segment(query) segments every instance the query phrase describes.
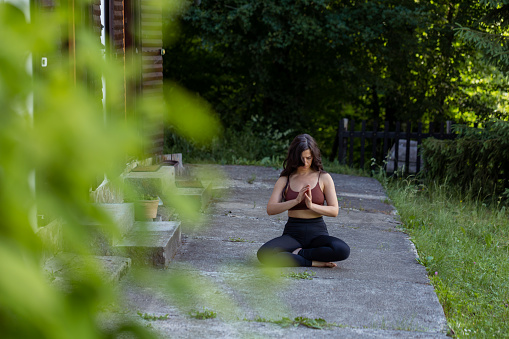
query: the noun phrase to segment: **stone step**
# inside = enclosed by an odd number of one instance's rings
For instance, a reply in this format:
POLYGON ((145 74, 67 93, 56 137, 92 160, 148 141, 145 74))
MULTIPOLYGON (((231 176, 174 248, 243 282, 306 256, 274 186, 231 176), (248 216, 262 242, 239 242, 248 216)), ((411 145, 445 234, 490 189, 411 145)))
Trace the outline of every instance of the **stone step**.
POLYGON ((110 203, 106 204, 95 204, 97 205, 108 214, 114 223, 118 228, 120 232, 119 237, 121 238, 128 234, 131 230, 134 224, 134 205, 131 203, 110 203))
POLYGON ((196 210, 204 210, 209 203, 212 197, 212 186, 211 182, 202 181, 201 183, 203 187, 177 187, 176 189, 177 195, 186 197, 192 205, 196 206, 196 210))
MULTIPOLYGON (((163 200, 175 186, 175 170, 173 166, 166 166, 160 165, 159 167, 155 166, 147 167, 147 171, 136 171, 136 168, 125 176, 124 180, 129 186, 133 190, 139 194, 146 194, 154 196, 158 196, 163 200)), ((132 198, 127 193, 125 198, 132 198)), ((166 203, 164 199, 162 203, 166 203)))
POLYGON ((153 222, 135 222, 133 229, 130 233, 115 246, 115 254, 131 258, 134 265, 149 265, 161 268, 167 267, 174 256, 181 243, 181 228, 180 221, 157 221, 153 222))
POLYGON ((52 284, 59 289, 63 291, 70 291, 72 288, 73 281, 85 280, 89 276, 99 276, 102 281, 109 283, 114 283, 119 281, 128 271, 132 261, 128 258, 116 256, 105 256, 83 255, 65 252, 62 252, 46 260, 43 267, 46 275, 52 284))
POLYGON ((104 211, 110 218, 112 225, 106 225, 94 220, 85 219, 80 222, 80 226, 84 229, 80 230, 73 229, 65 224, 61 225, 62 251, 67 252, 76 252, 76 238, 80 232, 84 231, 83 236, 86 236, 86 241, 79 243, 88 250, 90 254, 100 256, 110 256, 115 254, 111 248, 114 246, 132 231, 135 223, 135 212, 133 203, 114 203, 112 204, 94 204, 100 209, 104 211))

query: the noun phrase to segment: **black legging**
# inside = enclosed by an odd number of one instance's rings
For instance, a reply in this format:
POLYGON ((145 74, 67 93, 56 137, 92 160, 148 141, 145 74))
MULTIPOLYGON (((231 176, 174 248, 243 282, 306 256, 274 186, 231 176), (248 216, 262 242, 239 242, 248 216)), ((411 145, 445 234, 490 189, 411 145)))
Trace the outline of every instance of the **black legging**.
POLYGON ((328 262, 339 261, 347 259, 350 252, 350 248, 345 242, 338 238, 329 236, 325 223, 322 217, 310 219, 302 219, 289 217, 282 236, 273 239, 264 244, 258 251, 257 255, 260 262, 267 265, 274 266, 300 266, 311 267, 313 260, 317 261, 328 262), (291 253, 298 248, 303 248, 296 254, 291 253))

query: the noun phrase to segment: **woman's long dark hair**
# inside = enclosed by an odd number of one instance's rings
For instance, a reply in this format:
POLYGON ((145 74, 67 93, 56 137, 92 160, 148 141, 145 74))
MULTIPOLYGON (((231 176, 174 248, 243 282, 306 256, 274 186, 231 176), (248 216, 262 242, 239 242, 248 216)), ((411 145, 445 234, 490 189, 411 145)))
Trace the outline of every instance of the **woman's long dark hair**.
POLYGON ((283 170, 279 176, 290 176, 299 167, 304 165, 301 156, 303 151, 310 150, 313 157, 311 168, 317 171, 323 171, 323 167, 322 163, 320 150, 314 138, 307 134, 301 134, 296 136, 292 142, 289 147, 287 156, 283 163, 283 170))

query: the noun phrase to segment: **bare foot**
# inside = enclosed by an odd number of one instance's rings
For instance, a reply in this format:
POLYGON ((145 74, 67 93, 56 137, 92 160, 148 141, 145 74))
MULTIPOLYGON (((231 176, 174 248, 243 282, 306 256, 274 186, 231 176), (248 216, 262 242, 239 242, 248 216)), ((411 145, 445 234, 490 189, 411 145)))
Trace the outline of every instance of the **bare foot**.
POLYGON ((298 255, 298 252, 303 248, 299 248, 295 249, 292 253, 293 254, 298 255))
POLYGON ((316 261, 312 261, 312 267, 325 267, 332 268, 337 267, 337 264, 333 262, 326 262, 316 261))

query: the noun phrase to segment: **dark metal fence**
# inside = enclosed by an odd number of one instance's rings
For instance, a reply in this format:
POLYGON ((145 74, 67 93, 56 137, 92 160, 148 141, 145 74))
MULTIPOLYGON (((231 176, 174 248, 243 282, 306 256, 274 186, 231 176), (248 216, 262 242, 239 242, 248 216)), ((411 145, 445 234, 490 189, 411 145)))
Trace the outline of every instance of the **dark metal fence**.
POLYGON ((383 130, 379 130, 379 125, 375 120, 372 130, 366 129, 366 121, 362 121, 360 125, 360 130, 356 130, 356 123, 347 119, 341 119, 330 157, 331 162, 336 156, 340 163, 347 164, 352 168, 354 165, 354 153, 359 156, 359 166, 363 170, 368 152, 371 151, 371 155, 370 159, 382 160, 385 164, 386 171, 391 173, 401 168, 405 173, 418 173, 423 167, 422 159, 420 153, 420 148, 423 140, 427 138, 432 137, 439 139, 454 139, 457 135, 451 132, 452 122, 448 121, 444 123, 430 123, 426 126, 419 122, 413 125, 411 122, 384 122, 383 130), (394 126, 394 130, 390 132, 390 126, 394 126), (411 131, 414 126, 415 131, 411 131), (358 139, 357 143, 354 139, 358 139))

